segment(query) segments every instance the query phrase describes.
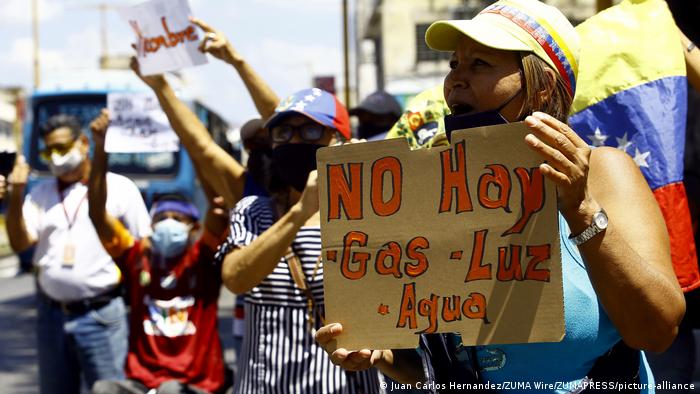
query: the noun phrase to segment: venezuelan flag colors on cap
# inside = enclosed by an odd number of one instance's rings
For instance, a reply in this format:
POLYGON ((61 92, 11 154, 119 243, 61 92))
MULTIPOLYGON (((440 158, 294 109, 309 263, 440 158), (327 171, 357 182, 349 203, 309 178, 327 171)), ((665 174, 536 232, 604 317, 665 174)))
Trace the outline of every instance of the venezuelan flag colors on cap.
POLYGON ((498 49, 533 53, 542 59, 561 75, 567 83, 568 92, 573 96, 575 91, 578 68, 579 44, 578 34, 566 17, 557 9, 536 0, 501 0, 487 7, 471 20, 455 20, 437 21, 430 26, 426 33, 426 43, 431 48, 443 51, 455 51, 460 36, 465 35, 488 47, 498 49))
POLYGON ((581 40, 581 67, 579 73, 579 87, 575 97, 569 122, 573 129, 593 146, 611 146, 626 152, 634 159, 652 190, 665 219, 671 242, 672 261, 677 278, 684 292, 700 287, 700 279, 687 199, 683 183, 683 156, 685 141, 687 102, 687 83, 683 50, 674 20, 665 2, 661 0, 625 1, 596 15, 577 27, 581 40))
POLYGON ((312 88, 299 91, 282 100, 277 107, 273 116, 269 119, 265 125, 266 129, 274 126, 287 116, 291 114, 296 113, 303 115, 318 123, 337 130, 347 139, 351 138, 350 122, 348 112, 344 105, 333 95, 327 92, 317 88, 312 88))

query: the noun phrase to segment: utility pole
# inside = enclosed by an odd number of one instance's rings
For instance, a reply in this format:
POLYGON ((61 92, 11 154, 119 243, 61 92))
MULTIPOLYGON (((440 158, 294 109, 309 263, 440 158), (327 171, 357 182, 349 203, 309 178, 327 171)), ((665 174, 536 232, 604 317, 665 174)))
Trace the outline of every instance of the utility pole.
POLYGON ((105 3, 101 3, 97 6, 99 7, 101 24, 100 28, 101 34, 101 59, 107 59, 109 55, 108 50, 108 39, 107 30, 108 32, 107 23, 107 13, 108 7, 105 3))
POLYGON ((40 65, 39 58, 40 54, 39 35, 39 22, 38 13, 39 13, 37 0, 32 0, 31 6, 32 18, 33 49, 33 81, 34 89, 38 88, 40 84, 40 65))
POLYGON ((349 43, 348 20, 348 0, 343 0, 342 5, 343 31, 343 41, 344 63, 344 91, 345 105, 349 108, 351 104, 350 101, 350 88, 349 65, 349 43))
POLYGON ((596 12, 599 12, 605 9, 612 7, 613 3, 613 1, 611 0, 596 0, 596 12))
POLYGON ((100 2, 100 3, 93 5, 70 4, 69 8, 76 9, 95 9, 99 11, 100 15, 100 56, 99 60, 100 68, 108 68, 110 61, 108 45, 108 11, 115 7, 104 2, 100 2))

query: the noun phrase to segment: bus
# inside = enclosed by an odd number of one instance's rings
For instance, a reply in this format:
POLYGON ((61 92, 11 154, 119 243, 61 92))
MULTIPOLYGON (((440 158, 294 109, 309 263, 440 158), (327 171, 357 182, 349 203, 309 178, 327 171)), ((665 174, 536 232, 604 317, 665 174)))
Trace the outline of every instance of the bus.
MULTIPOLYGON (((93 72, 82 72, 78 75, 70 74, 58 75, 46 82, 29 96, 26 104, 27 114, 23 136, 23 151, 27 161, 33 170, 29 182, 29 188, 37 180, 51 175, 45 162, 38 155, 43 148, 43 140, 39 135, 39 127, 52 116, 60 113, 74 116, 79 119, 87 136, 91 137, 88 127, 91 122, 107 104, 107 95, 112 92, 147 92, 147 88, 131 71, 121 70, 100 70, 93 72)), ((110 171, 126 176, 133 180, 139 188, 148 207, 155 196, 168 193, 179 193, 191 199, 198 207, 203 208, 207 203, 198 181, 191 160, 183 147, 176 152, 140 153, 110 153, 108 164, 110 171)), ((189 98, 177 84, 173 84, 179 96, 194 112, 208 129, 215 142, 230 154, 240 159, 240 144, 233 144, 228 140, 229 125, 223 118, 200 101, 189 98)))

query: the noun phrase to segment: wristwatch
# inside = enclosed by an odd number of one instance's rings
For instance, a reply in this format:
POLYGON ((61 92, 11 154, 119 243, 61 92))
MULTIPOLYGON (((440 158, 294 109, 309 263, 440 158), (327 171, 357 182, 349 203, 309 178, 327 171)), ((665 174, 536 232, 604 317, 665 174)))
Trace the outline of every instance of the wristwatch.
POLYGON ((594 214, 592 219, 592 223, 582 232, 575 236, 570 234, 569 238, 572 242, 574 244, 578 246, 586 242, 592 238, 597 234, 605 230, 608 226, 608 217, 604 209, 601 209, 594 214))

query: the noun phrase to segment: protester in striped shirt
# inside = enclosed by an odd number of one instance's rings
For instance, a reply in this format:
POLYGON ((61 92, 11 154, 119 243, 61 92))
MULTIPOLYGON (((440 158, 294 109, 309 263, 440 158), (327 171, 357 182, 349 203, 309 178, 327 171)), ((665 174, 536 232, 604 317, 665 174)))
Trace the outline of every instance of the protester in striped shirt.
POLYGON ((282 101, 266 125, 271 134, 273 145, 273 167, 279 180, 285 187, 273 193, 273 198, 254 196, 243 198, 234 209, 230 236, 219 251, 219 258, 223 260, 223 276, 225 285, 237 294, 245 294, 246 333, 235 391, 243 393, 278 392, 313 393, 330 393, 379 392, 378 371, 348 372, 332 364, 329 358, 313 339, 313 334, 323 321, 323 269, 320 257, 321 245, 315 151, 337 140, 351 137, 347 111, 332 94, 316 89, 305 89, 282 101))

